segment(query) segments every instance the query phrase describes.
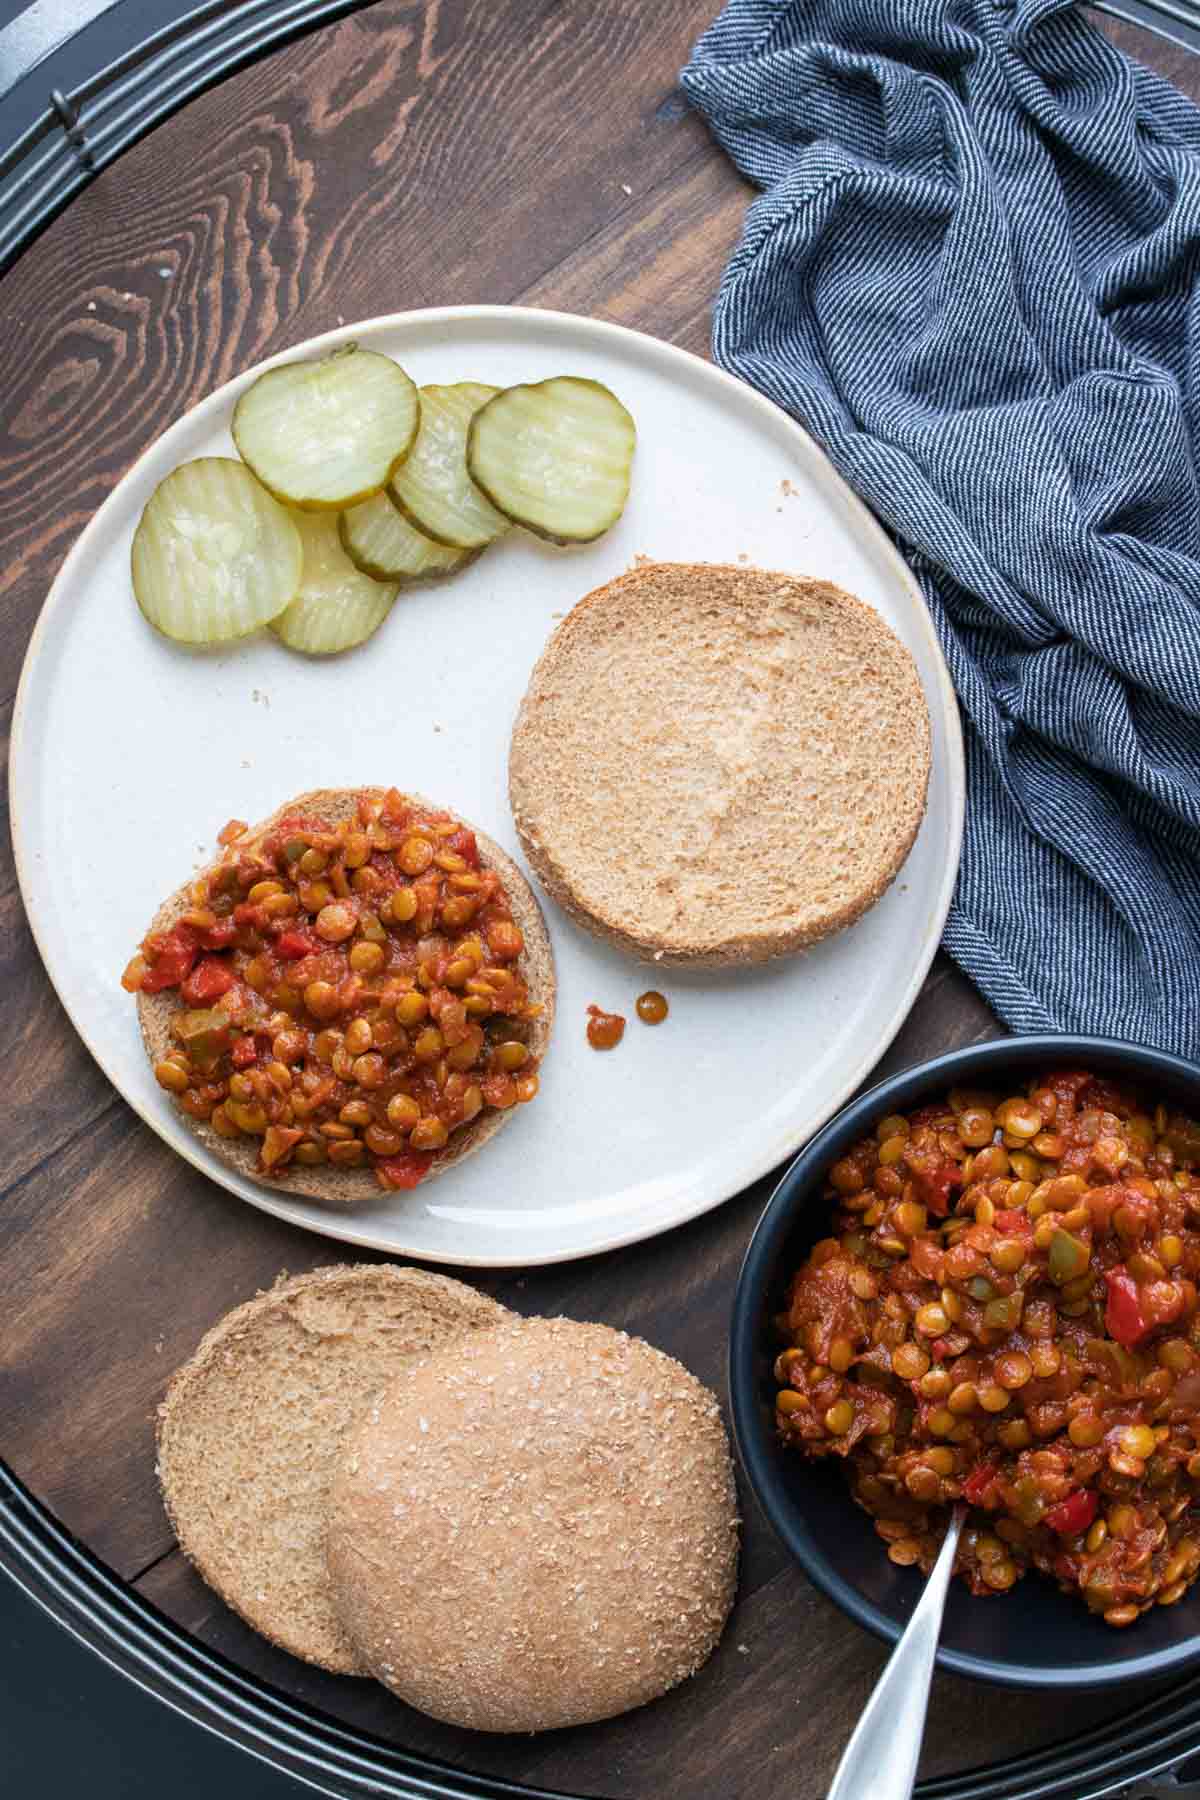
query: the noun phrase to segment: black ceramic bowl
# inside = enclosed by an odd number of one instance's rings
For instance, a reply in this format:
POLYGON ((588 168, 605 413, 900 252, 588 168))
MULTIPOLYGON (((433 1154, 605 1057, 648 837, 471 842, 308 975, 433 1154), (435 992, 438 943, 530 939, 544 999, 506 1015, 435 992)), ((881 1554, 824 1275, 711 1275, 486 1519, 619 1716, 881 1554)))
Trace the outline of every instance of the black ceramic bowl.
MULTIPOLYGON (((1200 1116, 1200 1067, 1163 1053, 1108 1039, 1046 1035, 990 1042, 923 1063, 878 1085, 845 1108, 799 1155, 777 1187, 752 1237, 737 1285, 731 1327, 729 1376, 734 1438, 750 1484, 774 1529, 814 1582, 850 1616, 888 1642, 898 1639, 922 1590, 920 1573, 891 1564, 869 1517, 853 1502, 840 1460, 811 1462, 781 1448, 775 1436, 772 1365, 779 1348, 770 1321, 782 1308, 787 1281, 814 1242, 828 1233, 829 1206, 821 1199, 825 1175, 832 1163, 888 1113, 907 1111, 958 1086, 1006 1088, 1051 1067, 1069 1065, 1121 1076, 1141 1090, 1200 1116)), ((939 1666, 965 1676, 1014 1686, 1071 1688, 1163 1677, 1200 1661, 1200 1585, 1171 1607, 1154 1607, 1128 1629, 1111 1628, 1041 1575, 1031 1571, 1007 1595, 975 1598, 958 1581, 952 1583, 938 1655, 939 1666)))

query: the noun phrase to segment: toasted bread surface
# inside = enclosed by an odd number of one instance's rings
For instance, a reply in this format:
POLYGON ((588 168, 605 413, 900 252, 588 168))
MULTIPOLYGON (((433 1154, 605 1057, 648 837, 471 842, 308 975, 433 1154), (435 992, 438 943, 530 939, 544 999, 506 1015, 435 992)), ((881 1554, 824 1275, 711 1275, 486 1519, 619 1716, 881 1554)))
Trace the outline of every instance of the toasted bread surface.
POLYGON ((523 849, 541 884, 577 922, 639 958, 667 964, 707 966, 756 961, 798 951, 853 923, 888 889, 914 842, 925 808, 931 754, 928 710, 913 658, 873 608, 827 582, 740 566, 652 563, 641 565, 582 599, 552 635, 532 675, 515 724, 510 753, 510 801, 523 849))
POLYGON ((737 1507, 728 1442, 715 1397, 674 1359, 621 1331, 560 1319, 512 1320, 406 1367, 343 1442, 331 1493, 328 1556, 337 1612, 372 1673, 409 1703, 456 1725, 505 1733, 541 1730, 606 1718, 653 1699, 698 1669, 716 1645, 734 1598, 738 1557, 737 1507))
MULTIPOLYGON (((501 876, 515 921, 524 935, 525 947, 517 965, 525 977, 531 995, 544 1009, 528 1029, 529 1049, 540 1060, 548 1047, 553 1021, 556 987, 553 953, 539 903, 522 871, 508 854, 477 828, 469 826, 475 833, 481 863, 501 876)), ((291 1167, 283 1174, 271 1175, 258 1168, 258 1138, 225 1139, 206 1122, 181 1112, 180 1116, 213 1153, 261 1185, 339 1205, 354 1205, 381 1195, 371 1167, 347 1168, 329 1164, 291 1167)), ((279 820, 299 813, 333 825, 343 822, 353 810, 360 793, 382 798, 384 788, 313 790, 287 802, 239 841, 247 846, 269 834, 279 820)), ((486 1143, 520 1108, 501 1110, 486 1107, 474 1120, 454 1131, 446 1147, 436 1154, 422 1184, 436 1178, 486 1143)), ((153 1065, 174 1047, 170 1024, 181 1003, 174 989, 137 997, 138 1015, 147 1056, 153 1065)), ((159 908, 148 930, 167 931, 194 903, 190 895, 194 875, 159 908)), ((404 796, 412 805, 429 810, 447 810, 410 794, 404 796)))
POLYGON ((336 1452, 346 1428, 408 1363, 465 1335, 489 1328, 513 1316, 485 1294, 429 1271, 380 1265, 329 1267, 285 1281, 235 1309, 215 1326, 173 1378, 158 1416, 158 1472, 166 1509, 181 1547, 203 1578, 255 1629, 289 1652, 335 1672, 366 1673, 330 1604, 325 1553, 327 1498, 336 1452))

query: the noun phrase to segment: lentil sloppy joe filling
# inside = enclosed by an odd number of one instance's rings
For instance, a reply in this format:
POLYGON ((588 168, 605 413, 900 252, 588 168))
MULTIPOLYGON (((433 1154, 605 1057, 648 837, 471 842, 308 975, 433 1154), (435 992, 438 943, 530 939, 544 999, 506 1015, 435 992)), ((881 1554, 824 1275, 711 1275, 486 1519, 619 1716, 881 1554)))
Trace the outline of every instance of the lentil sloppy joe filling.
POLYGON ((443 812, 426 809, 393 789, 382 795, 360 794, 354 814, 338 826, 300 815, 284 818, 256 839, 236 820, 221 833, 222 859, 193 884, 190 909, 167 931, 150 933, 122 976, 126 990, 151 994, 177 988, 181 1006, 171 1025, 176 1045, 155 1066, 155 1076, 185 1112, 227 1138, 258 1137, 260 1170, 279 1177, 292 1165, 370 1166, 385 1190, 415 1187, 454 1132, 488 1108, 506 1109, 535 1097, 538 1066, 525 1041, 527 1024, 539 1014, 518 964, 525 944, 498 873, 482 867, 474 833, 443 812))
POLYGON ((1032 1565, 1114 1625, 1129 1624, 1151 1605, 1177 1602, 1200 1570, 1200 1332, 1196 1283, 1200 1266, 1200 1125, 1090 1073, 1059 1070, 1012 1097, 954 1090, 946 1102, 888 1118, 828 1171, 834 1234, 818 1242, 792 1280, 781 1325, 789 1345, 775 1362, 777 1423, 785 1443, 809 1456, 844 1456, 854 1493, 898 1564, 931 1568, 952 1502, 971 1504, 955 1567, 976 1595, 1008 1590, 1032 1565))

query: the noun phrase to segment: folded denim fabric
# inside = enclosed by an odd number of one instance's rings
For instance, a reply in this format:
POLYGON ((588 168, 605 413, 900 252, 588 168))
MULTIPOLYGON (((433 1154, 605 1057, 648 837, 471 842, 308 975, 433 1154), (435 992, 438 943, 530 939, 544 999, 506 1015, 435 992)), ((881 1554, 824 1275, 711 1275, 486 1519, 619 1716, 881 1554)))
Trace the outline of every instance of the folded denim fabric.
POLYGON ((943 942, 1012 1029, 1094 1031, 1200 1056, 1200 495, 1196 459, 1200 372, 1200 112, 1165 81, 1130 60, 1064 0, 733 0, 695 48, 682 85, 738 167, 760 187, 715 305, 714 357, 796 416, 891 532, 921 583, 960 699, 966 739, 968 802, 962 866, 943 942))

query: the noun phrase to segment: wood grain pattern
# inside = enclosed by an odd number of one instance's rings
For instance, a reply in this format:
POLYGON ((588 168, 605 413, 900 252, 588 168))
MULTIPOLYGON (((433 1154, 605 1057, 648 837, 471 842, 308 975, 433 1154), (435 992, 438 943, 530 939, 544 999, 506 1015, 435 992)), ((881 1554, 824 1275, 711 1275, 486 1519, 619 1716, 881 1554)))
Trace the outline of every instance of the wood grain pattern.
MULTIPOLYGON (((340 321, 432 303, 519 300, 616 319, 704 353, 719 272, 736 240, 749 191, 677 97, 677 71, 716 0, 426 0, 382 0, 253 66, 196 101, 93 183, 0 284, 0 527, 8 552, 0 572, 0 726, 6 734, 22 654, 43 596, 75 534, 133 459, 189 405, 250 362, 340 321)), ((340 1717, 457 1764, 595 1794, 680 1800, 805 1800, 819 1793, 882 1660, 882 1651, 809 1587, 750 1508, 739 1606, 718 1655, 696 1680, 647 1711, 591 1729, 518 1740, 466 1735, 419 1717, 372 1687, 311 1671, 260 1642, 202 1586, 173 1547, 153 1478, 153 1414, 169 1374, 216 1317, 279 1274, 339 1260, 340 1250, 246 1207, 175 1158, 120 1102, 72 1032, 40 966, 7 857, 0 869, 0 1055, 10 1076, 0 1177, 0 1245, 7 1310, 0 1348, 0 1441, 13 1466, 74 1530, 163 1609, 245 1666, 340 1717)), ((479 1282, 521 1312, 558 1311, 634 1329, 679 1357, 720 1390, 729 1297, 746 1238, 772 1184, 766 1180, 710 1216, 644 1246, 560 1268, 479 1282)), ((1054 1738, 1064 1725, 1062 1704, 941 1680, 935 1691, 925 1766, 955 1770, 1054 1738)), ((880 1072, 998 1032, 992 1015, 943 956, 880 1072)), ((1200 65, 1140 34, 1113 34, 1198 92, 1200 65)), ((1075 1726, 1109 1714, 1113 1703, 1079 1696, 1070 1705, 1075 1726)))

